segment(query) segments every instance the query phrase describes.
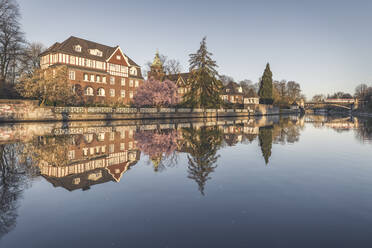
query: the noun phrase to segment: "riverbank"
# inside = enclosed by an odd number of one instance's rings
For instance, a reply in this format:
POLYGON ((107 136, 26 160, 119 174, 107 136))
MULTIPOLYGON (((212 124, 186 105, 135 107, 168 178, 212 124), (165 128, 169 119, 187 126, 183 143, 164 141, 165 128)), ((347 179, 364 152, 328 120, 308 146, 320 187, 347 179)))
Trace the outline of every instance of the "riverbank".
MULTIPOLYGON (((180 108, 140 108, 110 107, 43 107, 39 106, 37 101, 27 100, 0 100, 0 122, 20 122, 35 121, 39 122, 48 121, 78 121, 111 120, 125 120, 148 119, 203 118, 241 117, 254 116, 277 115, 281 114, 279 108, 271 105, 253 105, 243 109, 202 109, 180 108)), ((293 111, 294 115, 298 111, 293 111)), ((284 114, 290 114, 288 111, 284 114)))

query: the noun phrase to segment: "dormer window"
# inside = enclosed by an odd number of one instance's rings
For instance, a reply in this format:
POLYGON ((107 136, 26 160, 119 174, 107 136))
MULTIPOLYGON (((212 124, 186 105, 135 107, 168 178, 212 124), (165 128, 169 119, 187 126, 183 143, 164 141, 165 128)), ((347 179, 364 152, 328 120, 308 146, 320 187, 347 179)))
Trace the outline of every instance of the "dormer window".
POLYGON ((136 68, 132 67, 131 69, 130 67, 130 74, 133 75, 137 75, 137 71, 136 68))
POLYGON ((242 92, 242 87, 239 87, 238 90, 241 94, 242 92))
POLYGON ((97 49, 89 49, 90 54, 96 56, 102 57, 103 54, 102 51, 101 51, 97 49))
POLYGON ((82 48, 80 45, 76 45, 75 44, 74 49, 76 52, 81 52, 82 48))
POLYGON ((116 58, 117 60, 121 60, 121 56, 119 55, 117 55, 116 58))

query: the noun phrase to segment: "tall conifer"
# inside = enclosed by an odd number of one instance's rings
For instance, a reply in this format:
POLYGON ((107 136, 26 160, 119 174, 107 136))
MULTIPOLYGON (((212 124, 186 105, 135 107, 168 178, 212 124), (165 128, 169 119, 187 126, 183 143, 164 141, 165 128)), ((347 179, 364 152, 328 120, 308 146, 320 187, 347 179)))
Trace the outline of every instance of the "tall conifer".
POLYGON ((220 106, 223 100, 220 97, 220 93, 222 88, 222 84, 217 78, 218 74, 216 68, 218 67, 215 61, 210 57, 214 54, 208 52, 206 44, 206 37, 204 37, 200 44, 199 50, 194 54, 190 54, 190 78, 187 83, 187 85, 190 90, 184 96, 185 101, 184 103, 188 106, 193 107, 212 108, 216 108, 220 106))
POLYGON ((267 104, 272 104, 273 102, 273 87, 272 72, 271 72, 269 63, 267 63, 266 67, 261 80, 260 85, 259 92, 258 92, 260 99, 260 103, 267 104))

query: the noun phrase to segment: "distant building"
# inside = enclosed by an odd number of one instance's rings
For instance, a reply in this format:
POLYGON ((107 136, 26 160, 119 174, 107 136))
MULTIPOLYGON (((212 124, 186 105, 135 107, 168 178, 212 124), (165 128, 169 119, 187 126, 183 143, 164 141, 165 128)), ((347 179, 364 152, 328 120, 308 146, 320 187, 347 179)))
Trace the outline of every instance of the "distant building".
POLYGON ((86 103, 119 103, 128 104, 131 102, 137 87, 143 83, 143 79, 140 66, 125 54, 119 46, 111 47, 94 42, 71 36, 66 40, 61 43, 55 43, 40 55, 41 59, 41 68, 43 69, 66 65, 68 69, 68 80, 71 83, 76 94, 81 94, 86 103))
POLYGON ((244 95, 243 90, 241 86, 234 82, 230 82, 223 88, 221 98, 226 102, 234 104, 243 104, 244 102, 244 95))
POLYGON ((252 89, 250 89, 246 95, 244 97, 244 105, 255 105, 259 104, 259 98, 257 93, 252 89))

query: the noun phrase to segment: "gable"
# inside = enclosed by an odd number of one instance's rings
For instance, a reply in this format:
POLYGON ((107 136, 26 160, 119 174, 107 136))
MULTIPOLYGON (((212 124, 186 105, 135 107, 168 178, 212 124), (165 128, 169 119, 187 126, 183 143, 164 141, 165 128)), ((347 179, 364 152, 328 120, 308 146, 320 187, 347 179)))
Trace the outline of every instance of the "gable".
POLYGON ((130 65, 126 57, 122 52, 120 48, 121 47, 117 47, 117 48, 112 55, 108 58, 107 62, 109 63, 122 65, 124 66, 128 66, 130 65))

